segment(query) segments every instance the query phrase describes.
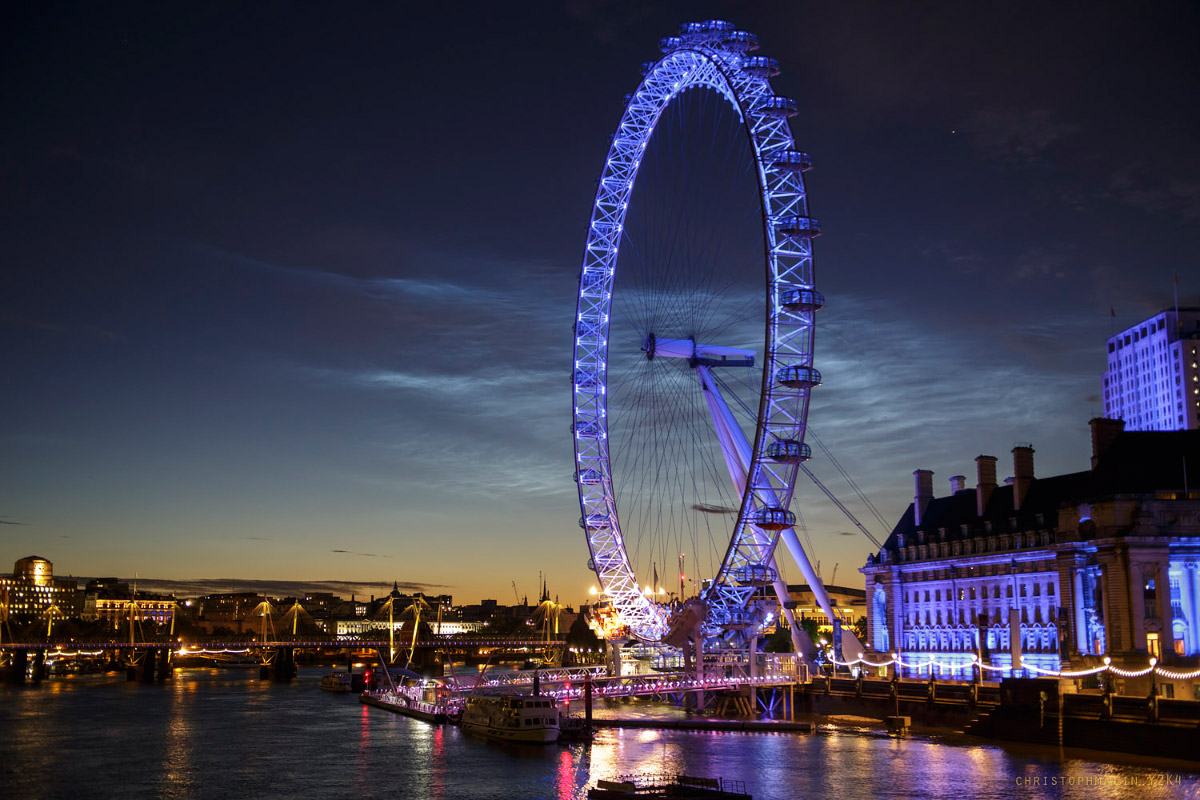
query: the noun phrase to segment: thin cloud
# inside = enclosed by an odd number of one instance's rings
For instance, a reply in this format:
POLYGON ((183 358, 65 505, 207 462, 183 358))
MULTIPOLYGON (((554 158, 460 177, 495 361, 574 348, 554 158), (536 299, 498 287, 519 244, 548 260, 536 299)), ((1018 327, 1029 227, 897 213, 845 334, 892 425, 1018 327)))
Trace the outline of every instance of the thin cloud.
POLYGON ((1031 163, 1037 161, 1050 149, 1073 136, 1079 129, 1075 126, 1056 119, 1055 112, 1049 109, 1009 108, 990 107, 979 110, 974 117, 964 128, 971 137, 976 148, 985 154, 1005 161, 1031 163))
POLYGON ((448 300, 464 299, 476 295, 476 290, 448 282, 440 282, 382 276, 376 277, 358 277, 327 270, 282 265, 204 244, 192 243, 191 247, 203 253, 216 255, 227 261, 268 273, 352 292, 362 293, 380 299, 408 296, 426 301, 439 299, 448 300))
POLYGON ((1123 166, 1115 172, 1108 188, 1101 196, 1112 199, 1148 212, 1174 211, 1187 220, 1200 220, 1200 181, 1191 180, 1173 171, 1164 172, 1145 161, 1137 161, 1123 166))
POLYGON ((364 553, 339 549, 329 551, 333 553, 357 555, 357 556, 377 558, 392 558, 395 556, 370 553, 364 553))
MULTIPOLYGON (((371 581, 321 580, 284 580, 217 578, 179 579, 155 579, 137 578, 138 587, 149 591, 170 594, 180 597, 196 597, 213 594, 250 592, 275 598, 288 597, 301 597, 306 594, 324 592, 346 597, 365 594, 384 595, 392 589, 394 579, 383 579, 371 581)), ((427 594, 438 593, 454 587, 450 585, 398 580, 394 581, 400 591, 408 593, 423 592, 427 594)), ((89 579, 79 577, 81 583, 89 579)))
POLYGON ((728 515, 737 514, 740 509, 710 504, 701 503, 692 505, 692 509, 704 513, 722 515, 728 515))
POLYGON ((117 341, 123 341, 124 337, 112 331, 90 325, 79 325, 69 326, 48 320, 32 318, 10 312, 0 312, 0 323, 14 327, 53 332, 82 335, 117 341))

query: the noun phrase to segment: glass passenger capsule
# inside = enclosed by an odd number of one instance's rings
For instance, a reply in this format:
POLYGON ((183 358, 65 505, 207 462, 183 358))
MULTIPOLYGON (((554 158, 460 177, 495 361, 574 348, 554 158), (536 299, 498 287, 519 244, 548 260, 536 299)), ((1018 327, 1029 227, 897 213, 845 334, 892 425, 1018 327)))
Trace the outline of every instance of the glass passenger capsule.
POLYGON ((794 527, 796 518, 794 513, 786 509, 775 507, 764 507, 756 511, 753 518, 753 523, 758 527, 765 530, 782 530, 794 527))
POLYGON ((813 289, 801 288, 786 289, 780 293, 780 304, 790 310, 808 312, 819 310, 824 307, 824 298, 822 294, 813 289))
POLYGON ((733 31, 737 28, 732 23, 722 20, 708 20, 704 21, 684 23, 681 27, 681 36, 688 40, 697 41, 709 40, 724 33, 733 31))
POLYGON ((781 235, 794 239, 813 239, 821 234, 821 226, 819 221, 813 217, 793 216, 780 219, 777 229, 781 235))
POLYGON ((660 39, 659 45, 660 51, 666 54, 675 50, 682 46, 683 40, 677 36, 671 36, 660 39))
POLYGON ((757 586, 765 586, 773 584, 778 576, 774 569, 766 565, 751 564, 736 568, 730 572, 731 577, 740 585, 757 586))
POLYGON ((809 154, 801 151, 789 150, 780 153, 776 159, 771 165, 773 169, 782 172, 808 172, 812 167, 812 160, 809 154))
POLYGON ((735 30, 719 34, 717 40, 722 48, 738 52, 751 52, 758 49, 759 45, 758 40, 756 35, 745 31, 735 30))
POLYGON ((607 515, 598 513, 579 518, 579 527, 589 530, 606 530, 610 528, 611 524, 607 515))
POLYGON ((600 471, 592 468, 586 468, 575 472, 575 479, 577 483, 585 485, 596 485, 602 482, 602 475, 600 471))
POLYGON ((764 99, 763 104, 758 110, 760 114, 764 116, 783 119, 795 116, 799 113, 798 103, 795 99, 779 96, 772 96, 764 99))
POLYGON ((792 439, 783 439, 770 443, 766 450, 767 457, 773 461, 787 463, 799 463, 811 459, 811 449, 809 445, 792 439))
POLYGON ((820 385, 821 381, 820 373, 815 368, 799 365, 791 365, 779 369, 776 373, 776 379, 780 384, 792 388, 809 388, 820 385))
POLYGON ((749 56, 742 59, 741 68, 743 71, 761 78, 767 78, 774 77, 780 74, 780 69, 778 61, 776 59, 764 56, 749 56))

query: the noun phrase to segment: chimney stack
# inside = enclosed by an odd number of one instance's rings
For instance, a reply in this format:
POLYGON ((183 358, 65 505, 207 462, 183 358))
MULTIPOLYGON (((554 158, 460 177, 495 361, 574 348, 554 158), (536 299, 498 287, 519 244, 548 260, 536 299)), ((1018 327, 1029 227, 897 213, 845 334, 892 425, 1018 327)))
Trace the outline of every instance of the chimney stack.
POLYGON ((918 469, 913 474, 915 479, 914 514, 914 526, 919 528, 926 508, 933 496, 932 479, 933 471, 918 469))
POLYGON ((1089 423, 1091 429, 1092 449, 1091 468, 1095 469, 1100 459, 1111 445, 1113 441, 1124 429, 1125 421, 1102 418, 1092 418, 1089 423))
POLYGON ((976 458, 978 479, 976 490, 977 500, 977 515, 982 517, 993 492, 996 488, 996 468, 997 458, 993 456, 981 455, 976 458))
POLYGON ((964 490, 966 486, 965 482, 966 480, 965 476, 959 475, 954 475, 950 479, 951 494, 955 494, 960 491, 964 490))
POLYGON ((1012 449, 1014 469, 1013 500, 1014 511, 1019 511, 1028 492, 1030 486, 1034 479, 1034 448, 1030 445, 1018 445, 1012 449))

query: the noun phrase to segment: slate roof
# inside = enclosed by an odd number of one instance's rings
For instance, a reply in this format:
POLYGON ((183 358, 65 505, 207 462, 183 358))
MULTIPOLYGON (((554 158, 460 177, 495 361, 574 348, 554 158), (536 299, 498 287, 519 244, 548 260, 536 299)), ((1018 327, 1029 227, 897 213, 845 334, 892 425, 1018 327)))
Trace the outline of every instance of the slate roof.
POLYGON ((947 538, 961 538, 961 525, 968 525, 968 538, 988 535, 985 523, 991 522, 995 533, 1010 532, 1009 519, 1017 517, 1017 530, 1036 530, 1056 527, 1058 509, 1117 495, 1144 495, 1166 490, 1182 491, 1185 486, 1185 464, 1188 489, 1200 488, 1200 430, 1166 432, 1123 432, 1117 435, 1101 457, 1096 469, 1032 480, 1019 512, 1013 511, 1013 487, 1001 485, 994 489, 982 516, 977 515, 976 490, 972 488, 929 500, 919 528, 914 525, 914 508, 910 504, 885 542, 883 547, 896 555, 899 535, 904 535, 905 544, 916 544, 918 530, 926 532, 926 541, 938 541, 938 528, 946 528, 947 538))

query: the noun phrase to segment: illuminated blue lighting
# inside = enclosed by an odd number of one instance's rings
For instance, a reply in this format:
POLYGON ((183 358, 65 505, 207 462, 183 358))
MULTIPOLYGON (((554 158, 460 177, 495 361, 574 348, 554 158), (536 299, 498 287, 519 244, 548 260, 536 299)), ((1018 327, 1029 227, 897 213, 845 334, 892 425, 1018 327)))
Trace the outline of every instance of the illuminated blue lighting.
MULTIPOLYGON (((611 143, 597 191, 580 277, 573 372, 575 465, 582 526, 587 533, 591 560, 608 600, 635 637, 656 642, 666 633, 667 619, 661 607, 645 598, 632 571, 621 531, 607 447, 608 322, 618 254, 631 192, 650 138, 666 106, 696 87, 712 90, 725 98, 740 117, 744 108, 759 115, 743 121, 758 164, 763 212, 771 224, 764 232, 768 286, 781 286, 779 303, 767 303, 766 336, 767 364, 812 364, 812 319, 807 313, 824 305, 819 293, 812 290, 812 259, 807 244, 776 241, 779 223, 807 207, 801 174, 812 162, 796 149, 786 119, 799 111, 795 100, 775 95, 767 81, 780 70, 775 59, 745 55, 757 47, 758 38, 720 19, 684 24, 679 35, 661 39, 662 59, 643 65, 644 79, 630 96, 611 143), (776 333, 786 323, 787 336, 776 333)), ((785 391, 788 381, 803 380, 805 388, 819 384, 819 373, 808 367, 783 367, 779 382, 767 381, 763 389, 762 435, 754 438, 758 449, 749 455, 752 473, 762 474, 755 498, 735 524, 727 559, 705 593, 715 620, 745 618, 746 630, 762 624, 762 610, 748 610, 751 594, 728 570, 763 566, 764 534, 754 523, 781 527, 795 522, 783 499, 791 497, 799 462, 812 454, 803 441, 807 405, 802 393, 785 391)), ((811 238, 820 230, 813 220, 802 237, 779 233, 783 239, 811 238)))

